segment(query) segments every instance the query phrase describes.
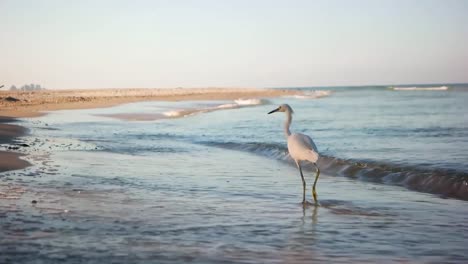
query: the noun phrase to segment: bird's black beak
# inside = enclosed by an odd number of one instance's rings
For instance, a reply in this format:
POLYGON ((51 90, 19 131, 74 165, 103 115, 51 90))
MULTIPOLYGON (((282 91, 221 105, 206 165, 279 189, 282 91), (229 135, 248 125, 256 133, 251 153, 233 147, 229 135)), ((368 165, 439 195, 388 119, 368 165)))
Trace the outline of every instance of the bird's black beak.
POLYGON ((275 112, 279 111, 280 108, 279 107, 267 113, 270 114, 271 114, 275 112))

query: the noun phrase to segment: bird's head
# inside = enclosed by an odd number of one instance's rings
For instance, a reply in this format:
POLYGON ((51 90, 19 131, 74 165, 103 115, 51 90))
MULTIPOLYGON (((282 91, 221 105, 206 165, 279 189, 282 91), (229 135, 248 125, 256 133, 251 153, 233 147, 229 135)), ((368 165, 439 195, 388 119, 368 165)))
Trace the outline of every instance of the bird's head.
POLYGON ((267 113, 270 114, 277 112, 288 112, 293 113, 293 111, 291 107, 287 104, 281 104, 279 107, 267 113))

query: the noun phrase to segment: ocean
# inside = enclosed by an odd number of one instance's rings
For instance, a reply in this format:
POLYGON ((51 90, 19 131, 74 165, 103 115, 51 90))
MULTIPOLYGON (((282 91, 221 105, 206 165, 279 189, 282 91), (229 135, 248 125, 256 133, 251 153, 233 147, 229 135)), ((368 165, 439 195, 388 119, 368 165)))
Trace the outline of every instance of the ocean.
MULTIPOLYGON (((187 263, 309 263, 314 260, 341 263, 409 262, 458 263, 468 261, 468 111, 468 85, 410 85, 405 86, 327 87, 290 87, 306 91, 306 95, 267 99, 247 98, 231 101, 140 102, 99 109, 53 111, 43 117, 22 119, 21 124, 30 129, 31 134, 20 139, 30 146, 27 158, 35 165, 24 170, 0 173, 1 184, 24 199, 1 202, 0 210, 0 262, 33 263, 187 263), (284 113, 266 114, 284 102, 294 109, 291 131, 305 133, 313 138, 321 155, 318 164, 322 171, 317 187, 320 206, 302 205, 302 185, 299 172, 288 154, 283 128, 284 113)), ((310 165, 304 171, 307 184, 307 200, 312 201, 311 188, 315 171, 310 165)))

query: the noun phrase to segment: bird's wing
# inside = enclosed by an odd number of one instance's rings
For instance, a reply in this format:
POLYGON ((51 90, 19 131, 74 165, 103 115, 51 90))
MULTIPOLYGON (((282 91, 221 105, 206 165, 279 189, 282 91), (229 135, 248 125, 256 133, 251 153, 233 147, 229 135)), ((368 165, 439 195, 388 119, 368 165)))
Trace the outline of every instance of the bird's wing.
POLYGON ((299 137, 302 142, 308 147, 318 153, 317 147, 316 146, 312 139, 308 136, 303 134, 298 134, 299 137))

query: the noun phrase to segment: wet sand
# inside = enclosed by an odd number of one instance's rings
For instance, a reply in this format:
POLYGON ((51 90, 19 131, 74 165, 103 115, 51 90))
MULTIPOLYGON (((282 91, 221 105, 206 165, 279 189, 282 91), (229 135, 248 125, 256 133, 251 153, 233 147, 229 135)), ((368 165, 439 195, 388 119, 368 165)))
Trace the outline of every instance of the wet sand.
POLYGON ((14 152, 0 151, 0 172, 14 170, 22 169, 27 167, 31 165, 30 163, 24 160, 20 159, 20 157, 24 155, 17 153, 14 152))
MULTIPOLYGON (((4 123, 8 122, 14 122, 15 119, 8 117, 0 116, 0 144, 9 144, 13 143, 15 138, 19 136, 23 135, 27 132, 26 128, 17 125, 7 124, 4 123)), ((0 151, 0 172, 21 169, 31 165, 30 163, 24 160, 20 159, 20 157, 22 154, 10 151, 0 151)))

